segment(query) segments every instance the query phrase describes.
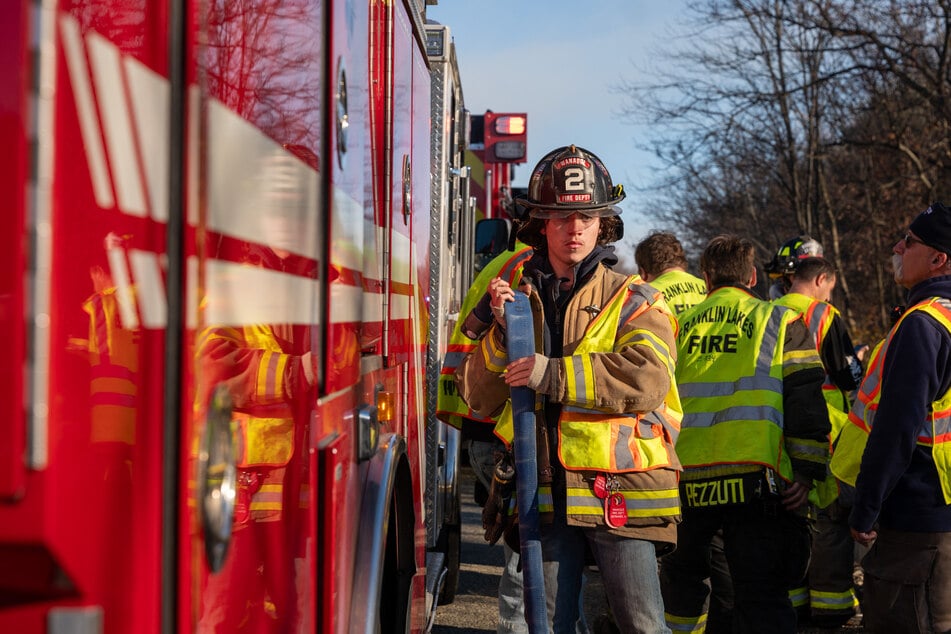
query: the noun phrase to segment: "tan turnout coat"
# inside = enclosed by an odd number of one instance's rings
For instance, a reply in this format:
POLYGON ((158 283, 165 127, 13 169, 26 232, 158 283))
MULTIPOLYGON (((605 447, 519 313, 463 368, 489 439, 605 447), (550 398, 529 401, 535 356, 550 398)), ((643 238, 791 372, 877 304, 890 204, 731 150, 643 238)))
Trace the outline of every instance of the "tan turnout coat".
MULTIPOLYGON (((648 413, 662 407, 671 385, 671 373, 675 360, 675 322, 660 293, 635 276, 629 302, 636 302, 631 318, 621 324, 614 339, 618 340, 638 329, 651 334, 654 345, 624 345, 610 352, 591 353, 596 400, 593 408, 606 413, 648 413)), ((483 416, 499 416, 510 395, 510 387, 504 383, 499 357, 492 358, 504 345, 505 336, 498 324, 494 324, 476 349, 469 354, 457 370, 457 383, 462 396, 473 410, 483 416)), ((599 264, 588 280, 576 290, 565 309, 563 331, 563 355, 568 358, 578 348, 590 323, 629 278, 599 264)), ((668 490, 677 488, 681 466, 673 447, 676 438, 664 442, 671 459, 670 466, 640 471, 614 472, 625 489, 668 490)), ((654 541, 661 549, 676 544, 676 524, 680 521, 679 506, 678 513, 662 517, 629 517, 626 526, 614 530, 627 536, 654 541)), ((597 471, 567 470, 559 457, 557 442, 552 442, 548 455, 551 469, 564 471, 567 488, 584 487, 592 488, 597 471)), ((551 376, 545 396, 551 402, 567 405, 566 366, 564 357, 549 360, 551 376)), ((542 304, 537 291, 529 284, 529 297, 533 315, 536 351, 542 353, 544 318, 542 304)), ((587 526, 606 526, 603 516, 589 515, 568 515, 568 524, 587 526)), ((544 473, 544 458, 539 458, 539 482, 551 481, 551 471, 544 473)), ((536 407, 538 424, 556 425, 557 421, 545 421, 543 412, 536 407)), ((554 495, 565 496, 565 490, 554 489, 554 495)))

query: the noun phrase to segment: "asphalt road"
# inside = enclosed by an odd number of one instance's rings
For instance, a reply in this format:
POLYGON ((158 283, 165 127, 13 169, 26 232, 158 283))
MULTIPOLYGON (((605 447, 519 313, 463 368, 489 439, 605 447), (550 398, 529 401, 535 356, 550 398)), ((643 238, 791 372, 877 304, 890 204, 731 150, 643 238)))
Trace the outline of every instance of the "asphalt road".
POLYGON ((503 561, 503 551, 501 546, 489 546, 482 537, 481 520, 481 509, 474 504, 472 494, 474 477, 470 469, 466 468, 461 471, 462 503, 462 536, 461 561, 458 590, 455 599, 451 604, 438 606, 433 630, 433 634, 470 634, 496 631, 498 613, 495 599, 503 561))

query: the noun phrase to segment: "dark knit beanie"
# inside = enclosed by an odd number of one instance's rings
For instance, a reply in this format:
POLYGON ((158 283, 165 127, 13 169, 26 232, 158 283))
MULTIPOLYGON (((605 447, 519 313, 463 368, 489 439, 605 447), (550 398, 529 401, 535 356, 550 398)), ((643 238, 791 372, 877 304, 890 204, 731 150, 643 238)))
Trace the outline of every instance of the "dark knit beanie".
POLYGON ((910 228, 925 244, 944 253, 951 254, 951 210, 939 202, 935 202, 912 221, 910 228))

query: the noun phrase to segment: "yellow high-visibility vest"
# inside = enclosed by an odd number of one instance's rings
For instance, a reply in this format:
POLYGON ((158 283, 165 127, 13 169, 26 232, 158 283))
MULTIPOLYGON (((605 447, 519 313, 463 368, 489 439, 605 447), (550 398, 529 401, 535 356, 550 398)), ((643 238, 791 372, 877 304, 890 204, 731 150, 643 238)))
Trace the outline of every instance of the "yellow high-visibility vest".
POLYGON ((586 469, 616 473, 647 470, 670 466, 675 462, 668 453, 667 446, 673 447, 679 435, 682 410, 674 376, 675 368, 673 357, 664 342, 653 333, 646 330, 636 330, 616 339, 620 326, 661 301, 660 297, 648 298, 638 292, 643 283, 638 276, 632 276, 590 324, 581 343, 565 361, 567 382, 567 400, 576 403, 590 403, 592 408, 575 405, 562 407, 559 423, 559 456, 567 469, 586 469), (609 414, 593 409, 596 398, 590 354, 616 351, 630 345, 645 346, 666 362, 671 385, 659 410, 640 414, 609 414))
MULTIPOLYGON (((807 328, 815 340, 817 351, 821 354, 822 345, 831 328, 832 321, 839 313, 831 304, 797 293, 788 293, 774 301, 774 303, 790 307, 802 314, 807 328)), ((830 443, 830 454, 842 429, 848 421, 848 412, 850 408, 848 395, 835 385, 827 372, 822 388, 829 414, 831 429, 829 437, 830 443)), ((825 508, 837 498, 839 493, 836 480, 830 472, 824 480, 816 482, 816 486, 809 492, 809 501, 821 508, 825 508)))
MULTIPOLYGON (((788 293, 773 302, 794 309, 802 314, 806 325, 816 342, 817 350, 821 353, 821 347, 827 336, 835 317, 839 315, 839 311, 831 304, 797 293, 788 293)), ((850 407, 848 395, 835 385, 827 373, 823 387, 823 394, 829 407, 832 426, 832 438, 834 439, 844 424, 850 407), (837 413, 844 413, 846 416, 838 416, 837 413), (836 420, 831 418, 837 416, 836 420)))
POLYGON ((722 287, 711 292, 706 300, 679 317, 677 379, 684 410, 684 417, 677 452, 686 470, 684 478, 690 478, 689 468, 738 465, 760 465, 771 468, 789 482, 793 477, 790 457, 823 463, 828 449, 821 443, 784 438, 783 373, 820 363, 817 351, 784 351, 783 343, 788 325, 799 317, 795 311, 762 301, 746 291, 735 287, 722 287), (784 357, 795 362, 784 367, 784 357))
MULTIPOLYGON (((666 468, 679 469, 673 450, 679 433, 682 410, 674 376, 674 359, 666 344, 651 331, 636 329, 618 337, 619 327, 651 308, 663 310, 676 331, 676 322, 660 293, 646 293, 648 288, 639 276, 633 275, 622 285, 589 326, 579 346, 565 360, 567 380, 567 400, 578 404, 563 407, 558 423, 558 454, 563 465, 570 470, 592 470, 612 474, 634 473, 666 468), (670 385, 663 404, 655 411, 638 414, 611 414, 578 405, 595 402, 594 380, 590 354, 616 351, 631 345, 648 347, 667 364, 670 385)), ((679 489, 675 486, 667 489, 626 487, 625 481, 618 481, 614 491, 624 496, 628 518, 674 518, 680 515, 679 489)), ((590 487, 570 487, 567 491, 567 515, 582 516, 603 514, 603 504, 590 487)), ((511 443, 514 433, 510 402, 507 402, 496 424, 495 434, 507 443, 511 443)), ((538 512, 545 514, 553 511, 552 486, 541 484, 538 491, 538 512)), ((500 370, 504 367, 505 352, 489 340, 487 364, 500 370)))
POLYGON ((222 342, 250 351, 243 365, 234 367, 235 375, 229 378, 230 389, 234 403, 231 419, 235 456, 235 465, 238 470, 238 498, 244 498, 249 519, 259 522, 276 521, 283 513, 284 473, 295 452, 295 423, 292 406, 287 399, 286 370, 294 355, 284 352, 275 326, 264 324, 251 324, 240 327, 223 327, 209 328, 202 332, 196 344, 200 360, 207 354, 206 347, 222 342))
POLYGON ((685 271, 677 270, 671 270, 659 275, 648 283, 662 293, 668 306, 677 315, 706 299, 707 291, 704 280, 685 271))
MULTIPOLYGON (((842 431, 830 467, 835 476, 854 487, 862 458, 878 407, 881 396, 882 368, 893 336, 904 319, 915 311, 922 311, 934 318, 942 327, 951 333, 951 300, 935 297, 922 301, 908 309, 889 332, 882 346, 876 351, 849 415, 849 423, 842 431)), ((945 502, 951 505, 951 388, 931 404, 929 417, 923 423, 916 444, 931 447, 945 502)))
POLYGON ((480 301, 492 279, 498 276, 506 280, 514 287, 520 278, 523 265, 533 255, 533 248, 518 244, 516 250, 503 252, 486 265, 473 282, 463 302, 449 341, 439 376, 436 415, 438 419, 461 430, 463 418, 483 421, 491 425, 492 420, 475 414, 457 392, 454 376, 457 369, 466 355, 476 348, 477 342, 462 332, 462 325, 466 318, 480 301))
POLYGON ((232 396, 235 400, 231 424, 234 434, 236 466, 243 468, 265 467, 270 468, 286 466, 292 457, 294 449, 294 421, 291 407, 286 400, 285 371, 291 356, 283 351, 273 328, 265 324, 252 324, 237 328, 230 327, 210 328, 203 332, 196 346, 202 356, 205 346, 217 340, 231 341, 238 347, 261 352, 242 369, 244 379, 232 386, 232 396))
POLYGON ((89 316, 89 337, 85 344, 88 349, 91 373, 90 390, 91 442, 118 442, 134 446, 136 438, 136 420, 139 403, 138 394, 139 338, 141 334, 139 328, 128 328, 121 320, 116 287, 110 287, 97 292, 84 301, 83 308, 89 316))
MULTIPOLYGON (((559 432, 558 445, 559 457, 566 468, 574 470, 593 470, 615 473, 642 471, 669 466, 673 463, 664 446, 665 439, 673 446, 680 431, 681 406, 674 378, 674 361, 664 343, 651 332, 636 329, 620 339, 615 339, 620 325, 663 300, 659 294, 650 300, 636 292, 643 283, 637 275, 630 277, 590 324, 581 342, 571 356, 564 357, 567 379, 566 400, 576 403, 594 403, 596 399, 590 354, 616 351, 628 345, 646 346, 667 363, 671 384, 661 409, 641 414, 610 414, 580 405, 563 406, 558 425, 559 432)), ((507 443, 511 443, 513 436, 511 409, 505 407, 496 426, 496 434, 507 443)))

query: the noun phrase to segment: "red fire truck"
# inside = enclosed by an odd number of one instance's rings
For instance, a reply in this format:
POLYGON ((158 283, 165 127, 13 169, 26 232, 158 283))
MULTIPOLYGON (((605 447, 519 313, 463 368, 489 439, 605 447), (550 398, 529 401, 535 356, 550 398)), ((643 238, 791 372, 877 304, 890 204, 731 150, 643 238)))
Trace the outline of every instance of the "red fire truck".
POLYGON ((6 147, 0 162, 0 191, 6 219, 0 251, 0 318, 8 348, 0 363, 0 633, 261 632, 418 632, 428 629, 436 603, 452 600, 458 568, 459 510, 455 474, 459 435, 430 416, 430 396, 455 313, 472 271, 473 212, 464 162, 469 122, 447 26, 426 25, 423 0, 38 0, 3 3, 0 19, 0 128, 6 147))

